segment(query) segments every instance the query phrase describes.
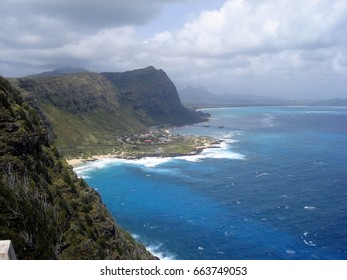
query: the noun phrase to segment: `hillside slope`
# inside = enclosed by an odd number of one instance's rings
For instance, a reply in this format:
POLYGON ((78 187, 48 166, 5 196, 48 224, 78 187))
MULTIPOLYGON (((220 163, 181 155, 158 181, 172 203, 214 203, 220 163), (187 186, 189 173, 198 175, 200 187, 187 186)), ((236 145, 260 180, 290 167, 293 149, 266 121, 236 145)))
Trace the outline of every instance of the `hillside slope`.
MULTIPOLYGON (((99 195, 82 180, 77 178, 67 164, 60 156, 56 148, 50 142, 45 129, 36 111, 21 99, 20 92, 13 88, 7 80, 0 77, 0 239, 9 239, 13 241, 15 250, 19 259, 155 259, 142 245, 135 242, 132 237, 117 226, 107 209, 102 203, 99 195)), ((72 103, 70 109, 75 110, 72 103)))
POLYGON ((80 147, 107 146, 113 144, 118 135, 134 132, 138 130, 143 130, 147 127, 141 122, 121 108, 117 100, 117 91, 108 80, 96 73, 84 73, 80 74, 67 75, 54 77, 34 78, 22 78, 14 80, 15 84, 22 90, 26 91, 28 100, 30 104, 37 103, 44 113, 52 127, 56 137, 56 142, 59 147, 65 149, 80 147))
POLYGON ((16 79, 12 79, 13 84, 26 92, 28 102, 32 105, 36 104, 40 107, 51 124, 56 137, 58 147, 63 149, 66 154, 73 152, 91 150, 95 151, 115 148, 118 144, 117 137, 146 131, 149 126, 164 125, 180 125, 204 120, 204 116, 197 112, 189 110, 182 106, 175 87, 163 70, 156 70, 153 66, 143 69, 121 73, 83 73, 51 77, 34 76, 16 79))

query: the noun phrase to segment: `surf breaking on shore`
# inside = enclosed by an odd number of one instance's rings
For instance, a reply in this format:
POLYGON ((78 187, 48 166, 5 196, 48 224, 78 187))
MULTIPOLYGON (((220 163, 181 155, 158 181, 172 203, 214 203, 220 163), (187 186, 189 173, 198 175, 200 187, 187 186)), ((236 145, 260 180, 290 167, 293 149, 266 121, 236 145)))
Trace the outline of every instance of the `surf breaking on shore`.
POLYGON ((224 140, 224 141, 212 147, 207 147, 201 150, 198 154, 192 155, 185 155, 169 157, 144 157, 136 159, 128 159, 118 158, 111 155, 97 156, 91 160, 75 159, 67 162, 74 167, 74 170, 78 176, 83 178, 88 175, 88 172, 97 169, 101 169, 107 167, 107 166, 124 164, 133 165, 140 165, 148 168, 152 168, 165 163, 169 162, 173 160, 181 160, 193 162, 198 162, 205 159, 212 158, 242 160, 246 159, 245 155, 238 153, 230 151, 230 145, 236 141, 233 140, 224 140))

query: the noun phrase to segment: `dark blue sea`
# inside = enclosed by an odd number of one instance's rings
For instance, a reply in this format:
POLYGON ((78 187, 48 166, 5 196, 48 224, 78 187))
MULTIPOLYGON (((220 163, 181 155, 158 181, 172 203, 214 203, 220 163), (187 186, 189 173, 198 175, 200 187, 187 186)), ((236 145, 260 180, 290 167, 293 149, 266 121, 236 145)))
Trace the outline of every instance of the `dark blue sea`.
POLYGON ((211 136, 224 141, 218 147, 205 150, 200 155, 171 158, 146 158, 138 160, 105 159, 79 167, 74 170, 100 193, 104 202, 119 224, 162 259, 257 259, 347 259, 347 107, 251 107, 247 108, 230 108, 204 109, 212 115, 209 122, 173 129, 171 133, 211 136))

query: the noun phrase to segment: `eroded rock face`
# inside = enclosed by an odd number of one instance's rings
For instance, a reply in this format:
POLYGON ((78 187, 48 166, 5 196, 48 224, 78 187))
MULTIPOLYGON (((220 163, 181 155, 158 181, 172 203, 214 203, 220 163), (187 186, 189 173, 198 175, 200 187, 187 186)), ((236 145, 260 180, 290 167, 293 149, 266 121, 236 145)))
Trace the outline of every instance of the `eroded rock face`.
POLYGON ((163 70, 158 70, 151 66, 144 69, 137 70, 120 73, 102 73, 118 90, 120 93, 118 99, 120 104, 131 108, 136 112, 140 112, 140 113, 153 121, 153 124, 170 124, 179 125, 201 121, 201 116, 196 112, 189 110, 182 105, 175 86, 163 70))
POLYGON ((51 144, 44 126, 35 110, 22 100, 20 92, 12 87, 8 81, 0 76, 0 234, 0 240, 12 240, 18 259, 156 259, 144 247, 136 242, 132 237, 117 226, 112 217, 102 202, 98 193, 77 177, 61 157, 55 146, 51 144))

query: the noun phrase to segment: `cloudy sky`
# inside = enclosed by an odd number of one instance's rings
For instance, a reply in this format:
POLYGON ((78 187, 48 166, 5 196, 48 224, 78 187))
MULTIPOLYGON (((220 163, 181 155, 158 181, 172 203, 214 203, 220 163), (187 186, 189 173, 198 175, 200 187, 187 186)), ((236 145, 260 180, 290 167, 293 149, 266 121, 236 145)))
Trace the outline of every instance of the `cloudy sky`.
POLYGON ((67 66, 83 67, 96 72, 109 71, 116 72, 142 68, 151 65, 164 70, 174 82, 179 89, 189 85, 196 86, 200 85, 215 93, 226 93, 251 94, 297 98, 316 98, 347 97, 347 0, 129 0, 3 0, 0 5, 0 75, 8 77, 21 76, 67 66))

